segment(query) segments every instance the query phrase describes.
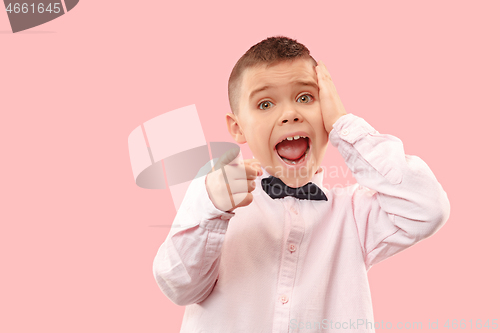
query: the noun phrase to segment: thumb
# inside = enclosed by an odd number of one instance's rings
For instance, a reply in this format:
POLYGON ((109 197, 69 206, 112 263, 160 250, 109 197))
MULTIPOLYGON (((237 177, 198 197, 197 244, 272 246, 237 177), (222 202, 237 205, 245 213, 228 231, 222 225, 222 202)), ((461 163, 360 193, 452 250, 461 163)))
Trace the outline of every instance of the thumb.
POLYGON ((242 154, 240 149, 239 147, 235 147, 235 148, 230 149, 227 151, 222 155, 214 166, 214 171, 220 169, 220 168, 230 164, 238 163, 237 159, 238 160, 242 158, 242 154))

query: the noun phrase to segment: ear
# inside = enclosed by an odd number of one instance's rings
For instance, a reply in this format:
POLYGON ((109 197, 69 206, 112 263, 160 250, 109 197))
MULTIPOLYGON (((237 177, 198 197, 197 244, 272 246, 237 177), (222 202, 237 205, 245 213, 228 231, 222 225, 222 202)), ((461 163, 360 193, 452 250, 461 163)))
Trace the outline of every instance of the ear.
POLYGON ((246 139, 244 134, 238 122, 238 120, 236 116, 232 113, 227 113, 226 115, 226 119, 228 131, 236 142, 240 144, 242 144, 246 143, 246 139))

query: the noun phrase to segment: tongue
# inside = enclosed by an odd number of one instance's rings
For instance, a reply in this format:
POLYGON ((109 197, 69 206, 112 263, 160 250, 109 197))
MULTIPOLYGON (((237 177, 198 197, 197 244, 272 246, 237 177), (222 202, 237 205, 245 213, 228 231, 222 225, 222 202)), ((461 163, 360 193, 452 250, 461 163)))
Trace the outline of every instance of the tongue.
POLYGON ((280 143, 276 146, 277 151, 280 156, 286 158, 290 160, 295 160, 299 158, 304 154, 307 149, 307 139, 302 137, 297 140, 285 140, 280 143))

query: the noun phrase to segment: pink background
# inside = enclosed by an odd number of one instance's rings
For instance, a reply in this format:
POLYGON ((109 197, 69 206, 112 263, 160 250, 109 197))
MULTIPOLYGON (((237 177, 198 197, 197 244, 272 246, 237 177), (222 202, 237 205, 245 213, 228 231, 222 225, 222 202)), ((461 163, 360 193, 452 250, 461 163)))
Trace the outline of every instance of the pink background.
MULTIPOLYGON (((284 34, 305 44, 316 59, 325 61, 347 110, 364 118, 380 132, 395 135, 403 141, 406 153, 423 157, 447 192, 451 203, 451 218, 436 235, 373 267, 369 273, 376 322, 422 321, 426 331, 429 320, 439 320, 439 331, 451 331, 443 327, 445 319, 500 320, 498 247, 499 217, 498 137, 500 72, 498 1, 463 2, 451 1, 367 1, 339 2, 285 1, 280 3, 221 1, 165 2, 82 1, 69 13, 46 24, 21 33, 11 34, 6 12, 0 11, 0 86, 2 174, 1 245, 2 270, 0 288, 2 310, 0 332, 178 332, 184 310, 167 299, 158 288, 152 274, 152 262, 157 250, 167 236, 175 211, 169 190, 146 190, 134 185, 126 138, 133 129, 153 117, 190 104, 196 104, 207 141, 231 141, 223 117, 228 112, 227 81, 233 65, 249 47, 271 35, 284 34)), ((345 167, 336 150, 331 146, 322 165, 345 167)), ((347 184, 352 178, 325 178, 328 184, 347 184)), ((245 148, 245 158, 252 157, 245 148)))

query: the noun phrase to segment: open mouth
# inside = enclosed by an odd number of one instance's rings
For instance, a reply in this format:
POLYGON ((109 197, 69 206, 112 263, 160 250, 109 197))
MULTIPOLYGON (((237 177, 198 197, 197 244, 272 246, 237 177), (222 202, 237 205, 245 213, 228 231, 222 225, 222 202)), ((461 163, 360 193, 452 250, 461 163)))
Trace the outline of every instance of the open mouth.
POLYGON ((291 165, 297 165, 303 163, 307 159, 310 148, 310 138, 306 136, 302 135, 297 135, 291 136, 285 138, 277 144, 276 143, 275 150, 278 155, 286 164, 291 165))

